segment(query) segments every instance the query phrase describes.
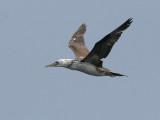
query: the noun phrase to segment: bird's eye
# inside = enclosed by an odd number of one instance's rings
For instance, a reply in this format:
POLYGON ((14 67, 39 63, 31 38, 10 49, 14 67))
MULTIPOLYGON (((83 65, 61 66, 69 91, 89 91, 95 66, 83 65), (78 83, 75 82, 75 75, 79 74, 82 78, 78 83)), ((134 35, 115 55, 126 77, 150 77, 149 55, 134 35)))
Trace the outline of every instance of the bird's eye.
POLYGON ((59 64, 58 60, 57 62, 56 60, 55 64, 59 64))

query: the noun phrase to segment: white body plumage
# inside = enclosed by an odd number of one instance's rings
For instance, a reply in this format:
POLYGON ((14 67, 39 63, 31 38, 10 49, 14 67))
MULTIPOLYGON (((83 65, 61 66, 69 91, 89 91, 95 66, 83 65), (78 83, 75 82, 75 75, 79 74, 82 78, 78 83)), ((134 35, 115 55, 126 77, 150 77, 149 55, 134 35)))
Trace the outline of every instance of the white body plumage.
POLYGON ((56 65, 58 66, 56 67, 65 67, 69 69, 74 70, 80 71, 86 73, 90 75, 99 76, 105 76, 106 75, 105 70, 103 73, 103 70, 98 68, 95 66, 89 63, 83 62, 77 61, 79 60, 69 59, 60 59, 56 62, 60 63, 56 65))

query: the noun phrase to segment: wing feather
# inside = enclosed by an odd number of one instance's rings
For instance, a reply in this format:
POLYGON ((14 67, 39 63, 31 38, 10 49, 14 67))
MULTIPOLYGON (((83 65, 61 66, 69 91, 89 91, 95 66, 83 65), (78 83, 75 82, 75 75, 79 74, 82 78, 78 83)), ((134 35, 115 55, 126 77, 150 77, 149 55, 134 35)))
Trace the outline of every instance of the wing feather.
POLYGON ((121 35, 123 31, 127 29, 130 25, 132 22, 132 18, 129 18, 129 19, 116 29, 109 34, 107 35, 101 40, 97 42, 91 51, 82 61, 82 62, 86 62, 94 64, 95 66, 102 66, 102 62, 101 60, 102 58, 106 58, 110 52, 113 46, 117 41, 121 35), (94 63, 93 62, 94 60, 94 63))
POLYGON ((74 53, 76 57, 76 59, 81 60, 83 59, 88 55, 89 51, 85 45, 84 38, 85 37, 83 37, 86 31, 86 25, 84 24, 82 24, 74 34, 71 39, 70 38, 69 45, 67 45, 71 48, 74 53))

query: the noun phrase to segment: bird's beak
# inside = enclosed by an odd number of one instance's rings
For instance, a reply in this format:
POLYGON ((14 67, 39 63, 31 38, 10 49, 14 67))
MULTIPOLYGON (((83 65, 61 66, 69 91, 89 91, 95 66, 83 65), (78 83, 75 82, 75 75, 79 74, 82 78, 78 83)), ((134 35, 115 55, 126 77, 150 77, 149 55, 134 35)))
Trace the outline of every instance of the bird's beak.
POLYGON ((45 66, 45 68, 50 67, 55 67, 56 65, 56 63, 51 63, 53 64, 49 64, 45 66))

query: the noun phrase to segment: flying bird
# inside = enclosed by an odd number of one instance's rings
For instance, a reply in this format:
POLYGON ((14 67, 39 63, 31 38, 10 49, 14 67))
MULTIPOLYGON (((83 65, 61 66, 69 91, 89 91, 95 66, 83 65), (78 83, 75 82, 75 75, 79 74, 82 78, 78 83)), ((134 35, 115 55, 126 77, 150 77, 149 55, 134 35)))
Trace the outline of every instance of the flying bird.
POLYGON ((86 25, 84 24, 81 25, 78 29, 73 35, 70 40, 68 45, 72 50, 74 53, 76 58, 74 59, 60 59, 51 64, 44 66, 47 67, 64 67, 69 69, 74 70, 80 71, 90 75, 97 76, 108 76, 112 77, 119 76, 127 76, 117 73, 113 72, 106 68, 102 65, 103 63, 102 58, 106 58, 110 52, 113 46, 118 40, 124 30, 125 30, 129 27, 132 22, 132 18, 129 18, 129 19, 116 29, 107 35, 102 39, 96 43, 91 51, 89 52, 88 48, 85 46, 84 37, 83 37, 86 31, 86 25))

